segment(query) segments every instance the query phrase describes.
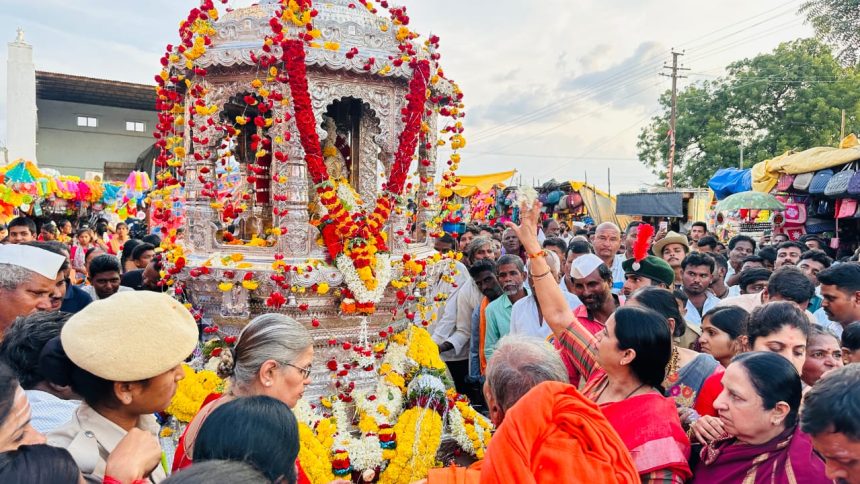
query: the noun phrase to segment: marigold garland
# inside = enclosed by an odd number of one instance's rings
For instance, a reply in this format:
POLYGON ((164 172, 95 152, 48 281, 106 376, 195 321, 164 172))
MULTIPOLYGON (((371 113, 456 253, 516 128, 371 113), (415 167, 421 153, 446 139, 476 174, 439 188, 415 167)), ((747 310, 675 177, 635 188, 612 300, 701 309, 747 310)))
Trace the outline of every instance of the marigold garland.
POLYGON ((222 388, 224 382, 214 372, 206 370, 195 372, 190 366, 182 364, 185 377, 178 383, 177 390, 168 407, 165 411, 184 423, 190 422, 197 413, 206 397, 222 388))
POLYGON ((382 472, 379 482, 383 484, 407 484, 427 476, 430 468, 435 467, 437 463, 435 456, 441 442, 442 426, 442 417, 435 411, 418 407, 404 411, 393 430, 397 436, 397 445, 394 455, 386 469, 382 472))
POLYGON ((329 458, 330 452, 330 447, 324 447, 316 437, 313 431, 305 423, 299 422, 299 438, 300 442, 299 457, 299 461, 303 470, 308 478, 312 483, 328 483, 336 479, 332 469, 332 463, 329 458))
POLYGON ((440 370, 444 370, 446 366, 439 356, 438 346, 433 341, 428 331, 422 328, 415 326, 411 326, 410 330, 409 347, 408 345, 407 356, 416 362, 420 367, 440 370))

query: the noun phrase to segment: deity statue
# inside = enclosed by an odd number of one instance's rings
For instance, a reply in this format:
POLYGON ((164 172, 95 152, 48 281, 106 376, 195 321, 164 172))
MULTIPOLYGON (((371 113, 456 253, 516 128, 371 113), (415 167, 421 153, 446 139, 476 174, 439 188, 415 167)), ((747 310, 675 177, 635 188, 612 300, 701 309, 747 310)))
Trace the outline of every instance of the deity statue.
POLYGON ((327 133, 327 137, 323 149, 323 154, 325 158, 325 163, 330 178, 338 183, 341 183, 349 180, 349 170, 347 166, 347 162, 338 146, 338 139, 337 126, 334 118, 328 116, 324 116, 323 126, 327 133))

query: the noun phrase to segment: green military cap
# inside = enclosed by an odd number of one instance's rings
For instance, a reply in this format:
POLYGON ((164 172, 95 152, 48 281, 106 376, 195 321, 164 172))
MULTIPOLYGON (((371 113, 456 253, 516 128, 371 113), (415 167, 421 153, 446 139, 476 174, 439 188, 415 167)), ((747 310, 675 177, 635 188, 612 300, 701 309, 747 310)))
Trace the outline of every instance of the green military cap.
POLYGON ((636 274, 664 284, 670 288, 673 286, 675 275, 674 271, 669 264, 661 258, 653 256, 648 256, 640 261, 636 262, 634 258, 630 258, 621 263, 625 274, 636 274))

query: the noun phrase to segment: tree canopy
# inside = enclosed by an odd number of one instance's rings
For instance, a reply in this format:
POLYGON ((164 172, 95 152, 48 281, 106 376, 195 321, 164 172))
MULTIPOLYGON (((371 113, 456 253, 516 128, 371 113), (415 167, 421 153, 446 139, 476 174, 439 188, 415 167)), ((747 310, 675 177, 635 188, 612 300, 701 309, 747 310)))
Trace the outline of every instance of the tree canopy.
MULTIPOLYGON (((803 39, 781 44, 773 52, 738 61, 728 66, 726 76, 712 81, 694 83, 678 93, 676 132, 675 186, 704 186, 718 168, 738 167, 741 143, 745 152, 745 167, 792 149, 804 149, 816 146, 836 146, 839 141, 842 108, 846 110, 846 134, 860 127, 860 76, 855 68, 842 66, 834 57, 829 47, 816 39, 803 39)), ((640 133, 637 145, 639 159, 665 180, 669 143, 668 139, 671 97, 668 91, 661 96, 659 102, 663 109, 640 133)))
POLYGON ((801 7, 800 12, 806 15, 807 19, 814 29, 819 37, 833 47, 836 51, 836 58, 845 65, 857 65, 860 60, 860 0, 808 0, 801 7))

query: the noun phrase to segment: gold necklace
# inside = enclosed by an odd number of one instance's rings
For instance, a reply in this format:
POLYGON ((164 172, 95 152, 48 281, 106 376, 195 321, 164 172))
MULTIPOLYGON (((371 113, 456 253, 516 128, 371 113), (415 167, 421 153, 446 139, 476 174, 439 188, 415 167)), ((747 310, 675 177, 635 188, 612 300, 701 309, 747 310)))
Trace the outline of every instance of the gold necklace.
POLYGON ((672 354, 669 362, 666 368, 666 378, 667 380, 675 373, 679 370, 679 352, 676 346, 672 345, 672 354))

